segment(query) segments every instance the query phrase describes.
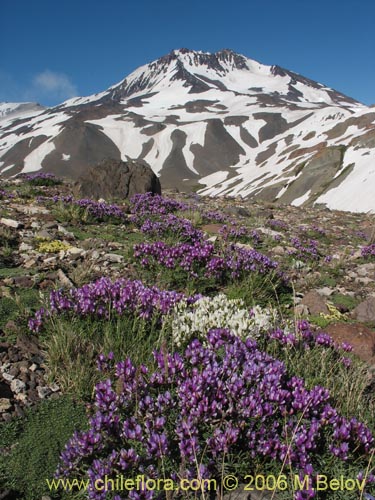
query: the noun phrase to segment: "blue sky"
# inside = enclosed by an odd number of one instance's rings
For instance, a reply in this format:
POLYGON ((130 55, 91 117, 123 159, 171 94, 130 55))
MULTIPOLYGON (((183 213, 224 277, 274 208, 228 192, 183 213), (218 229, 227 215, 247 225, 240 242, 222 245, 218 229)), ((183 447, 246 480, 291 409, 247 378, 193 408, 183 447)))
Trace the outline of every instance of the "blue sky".
POLYGON ((106 0, 27 0, 1 0, 0 7, 1 26, 0 35, 0 101, 36 101, 46 105, 55 105, 70 97, 77 95, 83 96, 102 91, 121 80, 136 68, 170 52, 174 49, 183 47, 211 52, 227 47, 265 64, 277 64, 332 87, 367 104, 375 104, 375 0, 215 0, 106 0))

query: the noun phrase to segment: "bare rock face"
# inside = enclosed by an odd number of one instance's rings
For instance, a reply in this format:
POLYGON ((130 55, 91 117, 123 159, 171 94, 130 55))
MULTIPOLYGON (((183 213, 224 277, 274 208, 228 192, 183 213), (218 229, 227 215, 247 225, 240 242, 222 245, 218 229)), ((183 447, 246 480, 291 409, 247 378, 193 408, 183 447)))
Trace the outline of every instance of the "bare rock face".
POLYGON ((74 192, 75 196, 83 198, 87 197, 96 199, 105 198, 103 199, 120 198, 122 199, 129 198, 135 194, 150 192, 157 194, 161 194, 161 187, 159 179, 146 162, 139 160, 129 160, 125 162, 120 160, 106 159, 96 166, 88 168, 86 172, 78 179, 74 186, 74 192))
POLYGON ((357 306, 353 311, 353 315, 358 321, 371 323, 375 323, 375 297, 369 297, 357 306))
POLYGON ((326 305, 325 301, 316 290, 311 290, 303 297, 302 304, 308 308, 310 314, 314 315, 318 315, 321 313, 326 314, 330 313, 326 305))
POLYGON ((324 331, 333 337, 334 340, 339 343, 346 342, 353 346, 353 352, 359 356, 363 360, 375 366, 375 331, 360 323, 351 324, 345 323, 336 323, 327 326, 324 331))

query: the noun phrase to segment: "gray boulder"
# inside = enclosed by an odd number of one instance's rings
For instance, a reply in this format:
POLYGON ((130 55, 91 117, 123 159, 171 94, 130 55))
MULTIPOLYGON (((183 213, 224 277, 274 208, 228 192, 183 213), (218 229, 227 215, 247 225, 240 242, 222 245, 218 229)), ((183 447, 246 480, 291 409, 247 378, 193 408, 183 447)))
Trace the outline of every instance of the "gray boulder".
POLYGON ((99 199, 102 198, 106 199, 117 198, 125 199, 130 198, 133 194, 151 192, 157 194, 161 194, 161 186, 158 178, 147 163, 141 160, 132 160, 124 161, 112 159, 107 159, 95 166, 88 168, 75 184, 73 189, 75 197, 99 199))
POLYGON ((362 322, 367 323, 375 323, 375 297, 370 296, 362 302, 354 309, 352 313, 355 319, 362 322))

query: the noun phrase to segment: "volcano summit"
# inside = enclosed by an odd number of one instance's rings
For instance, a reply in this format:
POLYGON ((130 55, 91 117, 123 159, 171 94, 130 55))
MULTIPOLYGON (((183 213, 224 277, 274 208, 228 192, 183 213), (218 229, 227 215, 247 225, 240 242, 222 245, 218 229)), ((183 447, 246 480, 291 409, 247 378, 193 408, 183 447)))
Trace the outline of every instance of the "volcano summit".
POLYGON ((7 176, 43 169, 75 180, 90 166, 106 158, 145 160, 158 175, 163 187, 176 187, 180 189, 199 189, 205 195, 230 195, 257 198, 296 205, 324 204, 331 208, 355 211, 375 210, 375 110, 335 90, 278 66, 267 66, 227 49, 221 50, 213 54, 185 49, 180 49, 137 69, 121 82, 98 94, 71 99, 53 108, 45 109, 39 106, 18 107, 8 103, 0 104, 0 175, 7 176))

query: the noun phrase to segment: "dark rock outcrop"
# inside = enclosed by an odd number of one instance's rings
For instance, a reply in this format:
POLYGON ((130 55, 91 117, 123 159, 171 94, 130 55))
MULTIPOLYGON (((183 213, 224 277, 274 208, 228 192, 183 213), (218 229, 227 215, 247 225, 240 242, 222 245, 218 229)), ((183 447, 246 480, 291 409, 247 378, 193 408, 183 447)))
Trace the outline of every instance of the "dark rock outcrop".
POLYGON ((136 161, 132 160, 125 161, 110 159, 106 159, 96 166, 88 168, 86 172, 79 178, 74 187, 74 194, 78 197, 88 197, 98 199, 102 198, 106 199, 117 198, 129 198, 137 193, 142 193, 151 192, 157 194, 161 194, 161 187, 159 179, 146 162, 139 160, 136 161))

